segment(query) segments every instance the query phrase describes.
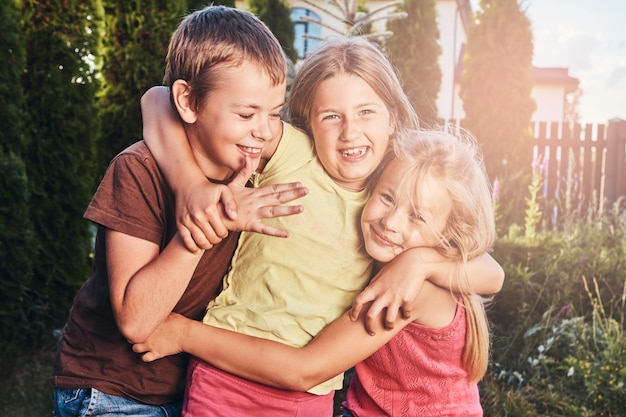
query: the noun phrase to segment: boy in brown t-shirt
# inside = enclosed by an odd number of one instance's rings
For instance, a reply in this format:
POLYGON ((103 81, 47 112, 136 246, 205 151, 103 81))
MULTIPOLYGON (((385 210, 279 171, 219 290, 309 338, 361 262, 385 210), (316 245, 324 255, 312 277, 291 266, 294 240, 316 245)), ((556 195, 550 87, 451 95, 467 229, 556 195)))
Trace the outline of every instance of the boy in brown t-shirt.
MULTIPOLYGON (((217 226, 213 249, 192 253, 186 249, 176 229, 174 195, 144 142, 140 141, 127 148, 113 159, 84 216, 98 225, 92 275, 78 292, 60 340, 52 378, 55 388, 55 416, 99 415, 109 413, 124 415, 165 416, 179 415, 187 363, 187 355, 175 355, 153 363, 144 363, 132 349, 132 343, 142 342, 173 311, 194 319, 201 319, 206 305, 217 293, 237 243, 238 233, 229 233, 217 226)), ((229 188, 216 187, 217 197, 225 203, 230 195, 239 210, 236 221, 224 221, 229 230, 246 230, 281 236, 286 233, 265 226, 260 219, 298 213, 302 207, 280 205, 306 194, 306 190, 296 183, 257 189, 244 188, 245 180, 281 134, 279 111, 285 100, 286 62, 279 43, 264 24, 249 12, 220 6, 211 6, 187 16, 173 35, 168 51, 165 82, 170 88, 181 117, 187 124, 191 148, 205 176, 229 188)), ((225 217, 216 200, 216 211, 225 217)))

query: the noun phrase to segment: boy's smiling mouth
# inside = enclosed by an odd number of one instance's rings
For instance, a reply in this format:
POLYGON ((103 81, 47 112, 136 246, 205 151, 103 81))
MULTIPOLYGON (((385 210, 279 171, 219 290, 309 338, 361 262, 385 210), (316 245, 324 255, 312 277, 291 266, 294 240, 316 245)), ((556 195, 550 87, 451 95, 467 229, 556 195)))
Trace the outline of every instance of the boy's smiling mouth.
POLYGON ((237 145, 243 152, 252 156, 255 156, 260 154, 262 150, 262 148, 254 147, 249 147, 242 145, 237 145))

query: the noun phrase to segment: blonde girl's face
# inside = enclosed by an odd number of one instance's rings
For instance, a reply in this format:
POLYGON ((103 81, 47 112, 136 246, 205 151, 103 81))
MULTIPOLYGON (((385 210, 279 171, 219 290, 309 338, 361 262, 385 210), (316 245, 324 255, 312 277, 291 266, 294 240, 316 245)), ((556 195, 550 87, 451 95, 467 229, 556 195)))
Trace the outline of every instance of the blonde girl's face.
POLYGON ((419 247, 437 247, 441 242, 441 237, 452 209, 452 201, 448 193, 435 178, 429 175, 425 177, 417 193, 419 201, 415 205, 410 199, 408 194, 398 189, 398 185, 406 174, 404 163, 395 159, 384 170, 373 192, 365 206, 361 218, 361 224, 366 250, 376 261, 384 263, 389 262, 403 252, 409 249, 419 247))
POLYGON ((336 183, 347 190, 361 190, 365 186, 367 179, 381 161, 390 138, 395 129, 392 118, 384 102, 362 78, 354 75, 342 74, 321 82, 316 89, 313 99, 310 121, 310 126, 318 155, 323 166, 336 183))

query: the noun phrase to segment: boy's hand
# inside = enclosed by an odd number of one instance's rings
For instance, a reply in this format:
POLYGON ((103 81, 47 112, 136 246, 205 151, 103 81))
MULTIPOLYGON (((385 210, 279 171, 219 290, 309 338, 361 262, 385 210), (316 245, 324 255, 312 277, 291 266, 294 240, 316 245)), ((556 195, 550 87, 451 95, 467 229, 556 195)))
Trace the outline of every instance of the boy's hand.
POLYGON ((177 354, 183 351, 180 341, 184 340, 185 326, 186 322, 190 319, 176 313, 170 313, 168 317, 164 320, 144 342, 132 345, 133 351, 142 355, 143 362, 149 362, 171 355, 177 354))
POLYGON ((203 180, 203 181, 178 192, 176 200, 177 227, 181 237, 187 249, 194 253, 202 249, 210 249, 228 235, 228 230, 223 221, 223 215, 236 217, 236 208, 231 191, 227 186, 203 180))

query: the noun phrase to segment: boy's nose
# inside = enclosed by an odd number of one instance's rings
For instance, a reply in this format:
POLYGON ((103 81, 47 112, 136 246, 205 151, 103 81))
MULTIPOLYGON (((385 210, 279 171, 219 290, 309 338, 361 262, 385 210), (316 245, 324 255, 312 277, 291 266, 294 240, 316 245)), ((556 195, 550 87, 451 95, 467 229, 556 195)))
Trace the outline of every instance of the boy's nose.
POLYGON ((266 141, 272 139, 273 135, 269 118, 261 118, 258 123, 255 130, 253 132, 253 136, 258 139, 266 141))

